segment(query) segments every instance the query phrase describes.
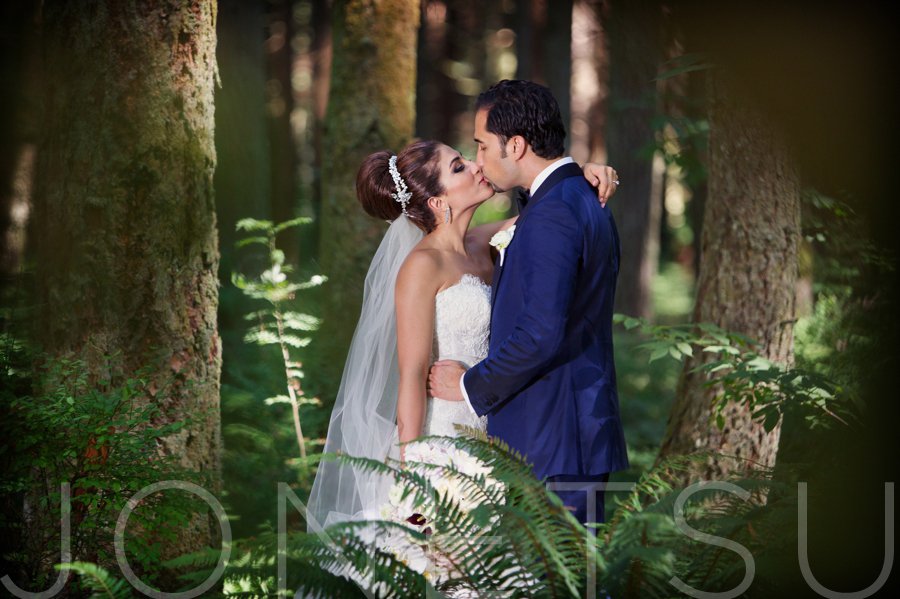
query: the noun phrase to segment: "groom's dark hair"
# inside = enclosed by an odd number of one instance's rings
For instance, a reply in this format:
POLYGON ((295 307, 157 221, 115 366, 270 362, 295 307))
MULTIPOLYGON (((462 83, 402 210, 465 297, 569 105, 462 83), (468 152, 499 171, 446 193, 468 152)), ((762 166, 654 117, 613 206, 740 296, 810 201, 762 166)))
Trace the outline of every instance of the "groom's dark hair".
POLYGON ((475 111, 488 110, 486 130, 500 137, 502 151, 505 158, 505 144, 512 136, 521 135, 531 147, 535 154, 546 159, 560 158, 564 153, 564 141, 566 134, 558 105, 549 89, 537 83, 521 80, 502 80, 478 96, 475 111))

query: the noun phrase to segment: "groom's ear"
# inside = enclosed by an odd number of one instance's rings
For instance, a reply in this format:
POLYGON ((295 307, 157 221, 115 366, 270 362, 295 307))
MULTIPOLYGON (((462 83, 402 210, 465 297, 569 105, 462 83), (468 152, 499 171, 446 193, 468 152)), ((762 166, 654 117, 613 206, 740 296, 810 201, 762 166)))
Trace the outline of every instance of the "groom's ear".
POLYGON ((514 160, 518 160, 524 157, 527 144, 523 136, 516 135, 510 138, 507 143, 507 154, 514 160))

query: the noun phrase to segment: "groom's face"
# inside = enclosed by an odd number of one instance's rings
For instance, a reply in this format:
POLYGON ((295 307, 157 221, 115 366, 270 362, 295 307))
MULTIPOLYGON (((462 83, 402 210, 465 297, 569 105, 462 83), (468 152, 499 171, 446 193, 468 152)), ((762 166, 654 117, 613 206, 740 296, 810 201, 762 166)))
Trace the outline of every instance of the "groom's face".
POLYGON ((516 186, 514 174, 512 170, 514 166, 514 161, 510 159, 505 146, 501 141, 500 137, 487 131, 487 123, 488 109, 478 110, 475 121, 475 141, 477 146, 476 163, 481 170, 483 175, 497 192, 504 192, 516 186))

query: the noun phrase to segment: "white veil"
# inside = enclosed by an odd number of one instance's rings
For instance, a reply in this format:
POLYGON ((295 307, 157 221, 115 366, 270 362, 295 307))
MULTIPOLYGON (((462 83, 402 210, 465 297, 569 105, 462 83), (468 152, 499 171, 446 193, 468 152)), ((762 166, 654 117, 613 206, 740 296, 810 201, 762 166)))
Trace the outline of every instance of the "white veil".
MULTIPOLYGON (((398 438, 396 420, 399 380, 394 289, 398 272, 408 253, 425 235, 404 214, 392 223, 375 254, 365 280, 363 303, 359 321, 353 337, 330 421, 323 452, 382 460, 389 456, 399 460, 398 438)), ((371 511, 386 500, 390 480, 334 461, 321 461, 308 501, 308 513, 323 527, 339 522, 354 519, 376 519, 378 513, 371 511)), ((312 523, 308 523, 308 531, 314 532, 312 523)))

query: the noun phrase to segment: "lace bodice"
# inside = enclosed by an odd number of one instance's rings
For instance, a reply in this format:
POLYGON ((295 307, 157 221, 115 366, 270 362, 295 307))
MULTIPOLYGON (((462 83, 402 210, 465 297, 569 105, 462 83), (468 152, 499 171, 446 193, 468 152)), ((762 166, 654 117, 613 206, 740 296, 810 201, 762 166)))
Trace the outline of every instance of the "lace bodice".
MULTIPOLYGON (((459 361, 470 367, 487 357, 489 345, 491 302, 491 288, 474 275, 465 273, 460 281, 440 292, 436 297, 433 350, 432 357, 436 360, 450 359, 459 361)), ((429 397, 423 433, 425 435, 455 436, 459 434, 453 424, 461 424, 475 428, 486 429, 486 417, 477 418, 464 402, 452 402, 429 397)))

